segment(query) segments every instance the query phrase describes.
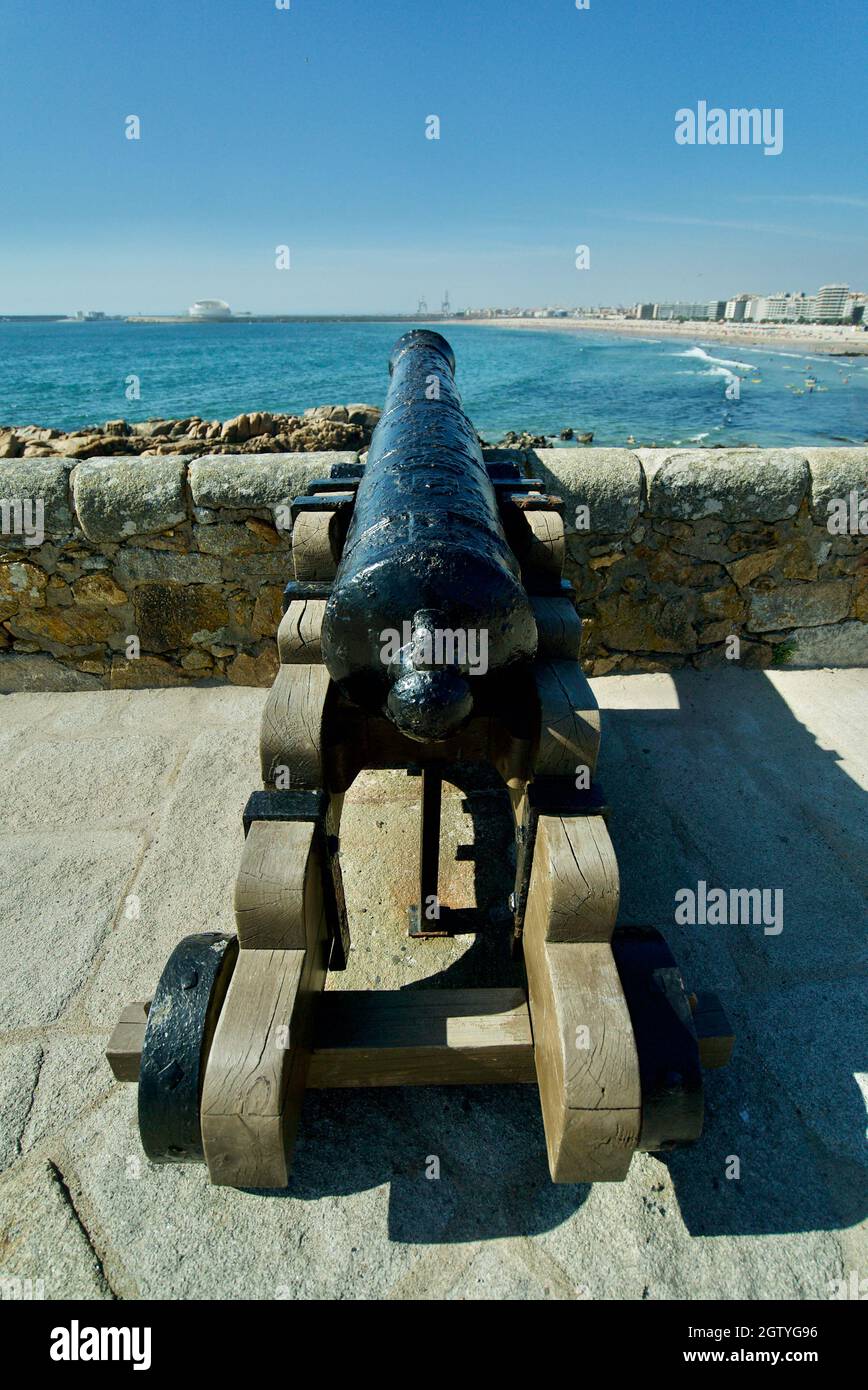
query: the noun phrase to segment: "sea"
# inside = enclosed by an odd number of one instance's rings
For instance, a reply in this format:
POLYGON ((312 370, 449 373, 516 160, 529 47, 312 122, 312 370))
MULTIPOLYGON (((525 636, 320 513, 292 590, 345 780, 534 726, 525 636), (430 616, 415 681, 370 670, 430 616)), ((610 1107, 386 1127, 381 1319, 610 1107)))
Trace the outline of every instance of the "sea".
MULTIPOLYGON (((868 359, 826 356, 796 349, 736 347, 702 339, 627 336, 605 331, 526 330, 463 324, 443 326, 457 358, 457 378, 465 408, 485 441, 494 444, 510 430, 558 438, 562 431, 592 432, 598 446, 789 446, 862 444, 868 436, 868 359)), ((408 323, 324 321, 268 323, 236 321, 224 323, 0 322, 0 426, 33 424, 69 430, 122 417, 132 422, 153 418, 225 419, 250 410, 297 413, 316 405, 358 402, 382 405, 387 387, 389 349, 408 323)))

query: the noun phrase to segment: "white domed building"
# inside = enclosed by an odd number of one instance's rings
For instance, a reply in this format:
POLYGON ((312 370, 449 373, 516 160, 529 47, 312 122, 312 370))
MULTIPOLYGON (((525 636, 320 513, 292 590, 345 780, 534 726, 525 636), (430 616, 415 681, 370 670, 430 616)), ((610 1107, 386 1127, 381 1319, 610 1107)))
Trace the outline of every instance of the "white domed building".
POLYGON ((224 301, 218 299, 195 301, 188 310, 190 317, 199 320, 224 320, 233 316, 229 305, 224 301))

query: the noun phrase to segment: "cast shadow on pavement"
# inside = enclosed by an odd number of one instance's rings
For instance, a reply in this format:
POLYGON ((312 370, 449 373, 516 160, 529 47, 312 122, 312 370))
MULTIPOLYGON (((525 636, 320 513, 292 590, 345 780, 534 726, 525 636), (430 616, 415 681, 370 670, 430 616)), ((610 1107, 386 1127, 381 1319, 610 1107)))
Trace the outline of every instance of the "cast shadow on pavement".
MULTIPOLYGON (((669 1168, 684 1222, 692 1235, 788 1233, 846 1227, 866 1215, 865 1104, 853 1073, 865 1070, 866 795, 839 764, 838 751, 820 748, 763 671, 674 673, 671 707, 606 709, 599 774, 612 809, 610 828, 621 870, 621 924, 654 924, 665 933, 689 988, 720 993, 736 1031, 736 1046, 729 1068, 707 1073, 704 1136, 693 1146, 659 1157, 669 1168), (758 925, 675 926, 675 893, 701 880, 710 887, 783 889, 783 931, 772 935, 758 925), (737 1158, 741 1176, 727 1178, 737 1158)), ((555 1186, 549 1181, 538 1095, 533 1085, 308 1092, 287 1197, 317 1198, 390 1184, 389 1236, 404 1243, 447 1243, 531 1234, 554 1228, 583 1205, 589 1186, 555 1186), (425 1177, 432 1156, 440 1162, 440 1181, 425 1177)), ((465 792, 474 827, 476 879, 480 929, 459 961, 408 989, 517 983, 520 967, 510 961, 507 897, 512 885, 511 826, 506 796, 472 770, 449 777, 465 792)))

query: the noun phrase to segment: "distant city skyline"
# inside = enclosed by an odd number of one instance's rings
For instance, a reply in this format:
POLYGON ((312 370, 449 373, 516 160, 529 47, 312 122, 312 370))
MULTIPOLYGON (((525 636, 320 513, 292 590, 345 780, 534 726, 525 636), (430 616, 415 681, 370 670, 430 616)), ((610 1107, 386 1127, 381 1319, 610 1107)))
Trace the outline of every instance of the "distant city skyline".
POLYGON ((855 59, 866 22, 860 0, 839 0, 834 9, 804 0, 760 8, 746 0, 684 12, 608 0, 579 11, 571 1, 443 0, 435 13, 394 0, 367 7, 296 0, 284 11, 268 0, 195 7, 154 0, 142 11, 105 0, 42 0, 28 6, 0 0, 0 38, 5 56, 0 175, 6 208, 0 234, 0 313, 182 314, 197 299, 218 298, 254 314, 408 313, 422 296, 435 308, 447 286, 453 304, 605 304, 710 300, 712 294, 836 283, 868 285, 863 137, 868 101, 855 59), (677 111, 702 104, 782 110, 785 136, 775 159, 755 146, 680 145, 675 138, 677 111), (575 268, 579 245, 588 247, 588 269, 575 268))

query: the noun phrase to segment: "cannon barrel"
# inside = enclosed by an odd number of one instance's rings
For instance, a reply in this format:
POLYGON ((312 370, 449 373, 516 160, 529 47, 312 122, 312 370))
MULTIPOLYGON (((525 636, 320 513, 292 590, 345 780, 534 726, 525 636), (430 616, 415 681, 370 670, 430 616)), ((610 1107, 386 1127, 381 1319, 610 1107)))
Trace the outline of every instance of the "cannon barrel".
POLYGON ((537 640, 536 626, 517 561, 506 540, 493 487, 486 470, 476 432, 462 408, 454 380, 455 358, 447 341, 436 332, 415 329, 398 339, 389 358, 390 384, 383 415, 374 432, 341 559, 326 609, 322 635, 323 658, 330 674, 348 698, 371 714, 385 713, 404 734, 421 741, 445 740, 480 707, 503 671, 534 656, 537 640))

